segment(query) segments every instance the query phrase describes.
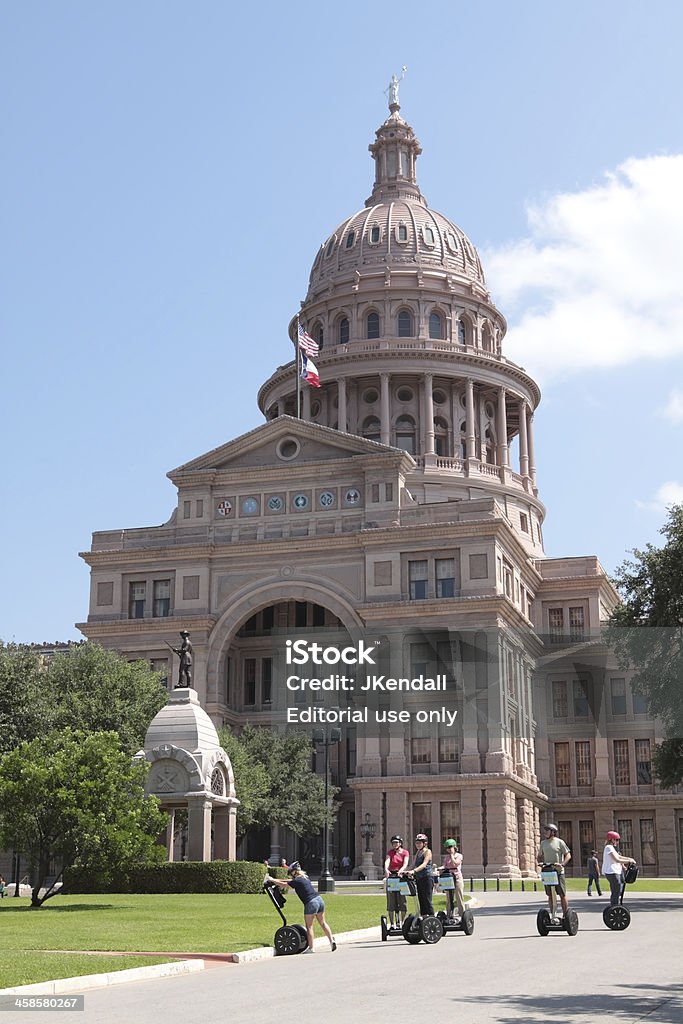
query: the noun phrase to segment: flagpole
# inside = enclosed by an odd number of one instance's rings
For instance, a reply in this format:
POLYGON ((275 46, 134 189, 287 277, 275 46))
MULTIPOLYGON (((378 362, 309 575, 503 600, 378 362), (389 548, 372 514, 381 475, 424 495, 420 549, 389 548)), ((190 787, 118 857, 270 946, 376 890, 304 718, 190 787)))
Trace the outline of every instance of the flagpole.
POLYGON ((299 318, 297 315, 296 322, 296 418, 301 418, 301 382, 300 363, 301 365, 300 348, 299 318))

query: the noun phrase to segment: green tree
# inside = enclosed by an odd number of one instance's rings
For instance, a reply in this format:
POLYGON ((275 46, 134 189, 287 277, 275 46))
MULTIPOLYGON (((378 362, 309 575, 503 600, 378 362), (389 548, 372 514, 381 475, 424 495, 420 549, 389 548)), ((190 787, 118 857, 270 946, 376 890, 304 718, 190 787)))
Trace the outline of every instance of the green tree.
POLYGON ((0 645, 0 754, 12 749, 23 740, 30 740, 50 729, 75 728, 85 732, 114 731, 118 733, 122 749, 132 754, 141 748, 149 722, 168 699, 158 673, 153 673, 145 661, 129 663, 123 656, 92 643, 72 644, 66 652, 46 656, 29 645, 0 645))
POLYGON ((265 766, 253 756, 246 746, 230 729, 223 727, 218 730, 219 741, 231 761, 240 803, 236 818, 237 836, 240 840, 250 828, 261 828, 267 821, 267 813, 265 809, 269 790, 269 777, 265 766))
POLYGON ((0 846, 15 846, 35 869, 31 905, 38 908, 57 891, 53 887, 41 897, 39 891, 53 864, 58 881, 66 869, 75 867, 90 870, 121 868, 141 862, 162 861, 165 851, 154 841, 168 822, 154 797, 145 797, 143 787, 148 765, 143 760, 135 760, 120 750, 118 734, 111 732, 88 733, 66 729, 60 732, 52 731, 31 741, 24 742, 0 759, 0 846))
POLYGON ((683 505, 675 505, 668 509, 668 518, 660 531, 666 542, 660 547, 648 544, 644 550, 634 550, 632 559, 624 561, 616 571, 614 580, 623 601, 612 615, 607 635, 623 666, 633 669, 633 688, 647 699, 649 712, 663 721, 666 733, 665 741, 656 747, 654 758, 655 772, 664 786, 669 788, 683 781, 683 505))

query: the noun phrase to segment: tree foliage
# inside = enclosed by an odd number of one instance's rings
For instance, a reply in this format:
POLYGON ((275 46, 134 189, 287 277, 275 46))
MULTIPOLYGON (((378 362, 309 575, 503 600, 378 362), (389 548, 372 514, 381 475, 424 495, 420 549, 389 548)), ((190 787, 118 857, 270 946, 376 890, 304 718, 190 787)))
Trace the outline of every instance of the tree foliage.
POLYGON ((650 714, 661 719, 665 727, 666 739, 655 751, 654 763, 655 771, 664 786, 671 787, 683 780, 683 505, 674 505, 668 511, 667 521, 659 532, 666 538, 661 548, 648 544, 644 550, 634 550, 632 559, 627 560, 617 569, 614 580, 623 602, 612 615, 607 636, 622 666, 633 671, 632 686, 646 698, 650 714))
POLYGON ((117 653, 90 642, 71 645, 67 650, 47 657, 29 645, 0 645, 0 754, 12 749, 23 740, 30 740, 52 729, 75 728, 85 732, 114 731, 118 734, 122 749, 132 754, 141 748, 150 721, 167 700, 167 693, 160 684, 160 677, 143 661, 131 663, 117 653))
MULTIPOLYGON (((224 730, 218 735, 233 764, 239 799, 247 804, 240 822, 241 806, 238 810, 238 831, 241 836, 250 827, 261 828, 276 824, 287 827, 298 836, 313 836, 323 827, 325 820, 324 780, 311 769, 313 747, 308 735, 298 732, 281 733, 247 725, 238 738, 224 730)), ((337 790, 330 785, 328 792, 331 810, 330 819, 334 817, 332 802, 337 790)))
POLYGON ((154 842, 167 823, 166 815, 160 812, 155 797, 144 797, 144 781, 148 766, 146 762, 133 759, 120 749, 118 734, 112 732, 89 732, 67 729, 52 732, 23 743, 0 759, 0 846, 17 848, 35 869, 31 906, 38 907, 56 892, 51 889, 40 898, 39 890, 53 863, 58 879, 67 868, 77 867, 89 871, 158 860, 164 857, 164 850, 154 842))

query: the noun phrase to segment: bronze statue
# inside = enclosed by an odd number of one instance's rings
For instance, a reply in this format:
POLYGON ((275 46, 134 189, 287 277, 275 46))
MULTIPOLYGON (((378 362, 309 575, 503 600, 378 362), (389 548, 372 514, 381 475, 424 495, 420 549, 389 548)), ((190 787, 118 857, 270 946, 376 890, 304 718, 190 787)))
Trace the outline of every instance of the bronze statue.
POLYGON ((188 631, 184 630, 179 632, 182 640, 180 648, 170 647, 179 657, 179 673, 178 682, 175 688, 191 687, 192 683, 192 654, 193 650, 192 645, 189 639, 190 635, 188 631))

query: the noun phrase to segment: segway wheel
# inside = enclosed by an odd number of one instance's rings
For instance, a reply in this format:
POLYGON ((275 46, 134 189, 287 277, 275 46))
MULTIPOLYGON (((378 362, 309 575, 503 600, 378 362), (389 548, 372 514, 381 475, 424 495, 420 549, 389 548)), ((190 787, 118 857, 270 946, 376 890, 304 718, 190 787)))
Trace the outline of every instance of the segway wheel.
POLYGON ((302 937, 296 926, 282 926, 276 932, 274 938, 274 946, 276 955, 292 955, 301 952, 303 948, 302 944, 302 937))
POLYGON ((550 933, 551 919, 548 910, 542 908, 537 915, 536 922, 537 930, 541 936, 546 936, 550 933))
POLYGON ((402 933, 405 940, 410 944, 418 944, 421 940, 422 937, 418 929, 419 927, 420 919, 415 917, 415 915, 408 915, 405 920, 402 927, 402 933))
POLYGON ((474 916, 472 912, 468 910, 465 910, 462 917, 461 924, 461 928, 465 935, 469 936, 473 934, 475 926, 474 916))
POLYGON ((386 942, 388 938, 388 924, 386 916, 382 916, 380 920, 381 932, 381 938, 382 942, 386 942))
POLYGON ((576 935, 579 929, 579 921, 577 913, 570 909, 564 917, 564 927, 568 935, 572 936, 576 935))
POLYGON ((434 944, 441 940, 444 933, 442 922, 435 916, 430 915, 421 919, 419 929, 421 938, 428 944, 434 944))
POLYGON ((629 927, 631 919, 630 911, 622 905, 606 907, 603 912, 603 920, 606 926, 611 930, 619 931, 624 930, 629 927))
POLYGON ((300 924, 296 924, 292 926, 298 933, 300 937, 300 947, 298 951, 300 953, 304 951, 308 944, 307 932, 304 926, 300 924))

